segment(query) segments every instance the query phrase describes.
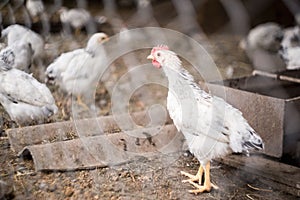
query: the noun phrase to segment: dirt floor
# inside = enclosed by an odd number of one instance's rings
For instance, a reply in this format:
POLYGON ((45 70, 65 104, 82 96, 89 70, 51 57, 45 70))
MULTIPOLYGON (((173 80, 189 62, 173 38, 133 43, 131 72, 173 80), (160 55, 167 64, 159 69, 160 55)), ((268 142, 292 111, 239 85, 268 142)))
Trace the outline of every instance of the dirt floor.
MULTIPOLYGON (((297 199, 295 197, 274 189, 267 185, 262 178, 216 162, 212 163, 212 181, 218 185, 219 189, 211 192, 197 195, 188 193, 188 189, 194 189, 190 184, 180 182, 186 178, 180 175, 180 170, 196 173, 199 165, 198 161, 188 153, 178 153, 170 155, 164 155, 148 158, 141 158, 127 164, 96 169, 65 172, 35 172, 32 160, 17 157, 11 150, 5 132, 7 128, 17 127, 15 123, 11 121, 1 107, 1 122, 2 134, 0 138, 0 166, 1 193, 5 193, 4 199, 297 199)), ((240 51, 234 51, 238 43, 238 39, 227 36, 211 36, 215 54, 214 59, 220 70, 225 77, 228 67, 233 68, 233 77, 245 75, 251 73, 251 68, 244 54, 240 51)), ((76 39, 62 40, 61 35, 53 35, 48 40, 48 49, 45 66, 49 63, 61 52, 85 45, 86 38, 82 36, 76 39)), ((165 104, 166 88, 159 90, 156 85, 152 87, 146 86, 142 91, 151 93, 153 98, 145 100, 138 91, 132 96, 129 107, 131 111, 142 111, 154 102, 165 104)), ((59 108, 59 113, 44 123, 69 120, 72 116, 72 111, 70 107, 71 97, 67 96, 54 86, 49 85, 59 108)), ((96 93, 96 106, 98 110, 97 115, 111 115, 110 104, 110 96, 103 83, 99 83, 96 93)), ((121 57, 112 64, 112 79, 118 80, 127 70, 121 57)), ((151 49, 137 53, 139 59, 144 59, 151 49)), ((83 110, 80 117, 86 117, 83 110)))
POLYGON ((151 158, 142 158, 127 164, 105 168, 67 172, 34 172, 32 162, 15 157, 9 149, 8 141, 1 139, 1 160, 6 161, 1 163, 1 179, 7 183, 9 187, 6 191, 7 194, 6 199, 109 199, 279 199, 296 199, 295 197, 273 189, 266 184, 264 184, 264 180, 258 177, 216 162, 212 163, 212 181, 219 186, 219 190, 212 190, 211 192, 198 195, 188 193, 188 189, 193 189, 189 184, 180 182, 185 178, 180 175, 180 170, 196 173, 198 168, 198 163, 192 156, 187 153, 174 154, 170 155, 163 155, 151 158))

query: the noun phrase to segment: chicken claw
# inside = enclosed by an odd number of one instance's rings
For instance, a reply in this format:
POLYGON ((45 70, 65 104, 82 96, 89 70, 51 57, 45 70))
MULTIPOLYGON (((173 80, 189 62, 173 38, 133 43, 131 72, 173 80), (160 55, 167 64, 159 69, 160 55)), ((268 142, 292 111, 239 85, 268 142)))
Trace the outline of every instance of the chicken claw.
POLYGON ((202 182, 203 168, 204 167, 200 166, 198 171, 196 175, 193 175, 183 171, 181 171, 181 174, 186 176, 190 179, 183 180, 182 182, 184 183, 192 181, 192 182, 197 181, 198 181, 198 182, 200 186, 202 182))

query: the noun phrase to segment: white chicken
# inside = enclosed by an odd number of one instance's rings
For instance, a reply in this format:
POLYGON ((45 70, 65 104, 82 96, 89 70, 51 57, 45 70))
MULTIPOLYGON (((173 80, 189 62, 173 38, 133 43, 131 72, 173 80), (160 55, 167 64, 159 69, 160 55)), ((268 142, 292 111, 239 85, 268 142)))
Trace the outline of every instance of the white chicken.
POLYGON ((62 79, 61 75, 68 67, 71 60, 75 57, 80 54, 82 54, 86 51, 82 48, 80 49, 76 49, 72 51, 64 53, 63 53, 52 62, 47 68, 45 74, 46 74, 46 78, 45 82, 52 84, 59 85, 57 86, 62 87, 62 79))
POLYGON ((280 54, 281 54, 286 64, 286 68, 289 70, 293 70, 300 69, 300 46, 296 46, 298 47, 286 48, 282 48, 284 49, 280 50, 280 54))
POLYGON ((284 37, 282 42, 281 43, 281 48, 279 51, 279 53, 282 57, 286 65, 286 67, 288 70, 292 70, 299 69, 300 67, 300 30, 299 26, 295 26, 295 27, 286 28, 284 31, 284 37))
POLYGON ((40 0, 27 0, 26 4, 26 8, 28 11, 34 22, 38 21, 39 16, 44 13, 45 10, 43 2, 40 0))
POLYGON ((279 71, 285 69, 285 65, 278 52, 281 47, 281 42, 283 38, 283 31, 279 25, 270 21, 269 23, 261 24, 251 29, 246 39, 244 39, 240 42, 240 46, 247 54, 247 55, 253 64, 255 68, 260 69, 267 71, 279 71))
POLYGON ((70 25, 71 27, 75 29, 75 34, 78 35, 80 34, 80 30, 85 26, 86 26, 91 22, 92 18, 90 14, 87 10, 80 8, 67 9, 66 7, 62 7, 58 12, 60 15, 60 19, 63 25, 70 25))
POLYGON ((70 52, 64 53, 59 57, 51 64, 48 67, 46 71, 47 79, 56 83, 63 90, 71 94, 77 95, 78 103, 86 107, 81 99, 81 95, 88 93, 92 90, 94 84, 99 74, 99 71, 97 63, 103 61, 105 56, 100 54, 104 53, 101 50, 102 43, 108 40, 108 36, 104 33, 95 33, 90 38, 85 49, 78 49, 70 52))
POLYGON ((275 23, 271 22, 263 24, 261 24, 251 29, 247 37, 247 39, 243 42, 246 42, 246 48, 254 49, 259 48, 266 50, 270 52, 277 52, 280 48, 281 42, 283 38, 283 31, 279 25, 275 23))
POLYGON ((40 83, 30 75, 20 70, 12 68, 9 62, 1 59, 0 72, 0 102, 9 115, 11 119, 18 123, 20 126, 24 124, 33 122, 34 121, 41 122, 51 116, 57 112, 57 106, 55 105, 55 101, 51 93, 45 84, 40 83))
POLYGON ((44 41, 42 37, 38 34, 28 28, 21 25, 16 24, 6 27, 1 33, 1 37, 7 37, 7 45, 10 46, 17 41, 21 41, 25 42, 30 43, 33 50, 33 58, 34 60, 38 60, 42 58, 44 54, 44 41))
POLYGON ((189 191, 193 193, 201 193, 205 191, 210 191, 212 187, 217 188, 210 180, 210 161, 212 159, 224 156, 232 152, 243 152, 252 149, 263 149, 263 143, 261 138, 247 122, 240 111, 230 105, 221 98, 212 96, 201 89, 195 82, 191 74, 182 67, 181 62, 175 53, 169 50, 167 46, 159 46, 153 48, 150 55, 147 58, 152 60, 152 64, 158 68, 162 68, 168 79, 168 87, 167 108, 172 119, 177 129, 183 133, 186 139, 189 149, 196 157, 199 161, 200 165, 198 173, 194 176, 185 172, 180 172, 190 178, 184 181, 192 184, 197 189, 189 191), (202 186, 202 176, 204 172, 204 183, 202 186), (197 180, 199 184, 193 183, 197 180))
POLYGON ((284 29, 284 35, 283 39, 281 43, 282 48, 291 48, 295 47, 300 46, 300 27, 298 26, 294 26, 296 27, 292 27, 284 29))
POLYGON ((11 45, 1 50, 0 54, 4 54, 7 52, 12 51, 14 55, 14 62, 12 66, 14 68, 15 68, 19 69, 28 73, 30 72, 30 67, 32 63, 33 49, 32 51, 31 44, 20 40, 21 41, 17 41, 11 45))

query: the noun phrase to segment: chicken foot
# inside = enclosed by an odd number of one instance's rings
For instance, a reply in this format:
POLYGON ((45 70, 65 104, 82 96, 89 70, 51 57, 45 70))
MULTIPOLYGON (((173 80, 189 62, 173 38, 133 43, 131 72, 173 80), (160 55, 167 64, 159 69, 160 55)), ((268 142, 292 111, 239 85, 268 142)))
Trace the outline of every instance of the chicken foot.
POLYGON ((217 186, 210 181, 210 162, 208 162, 205 167, 205 169, 200 165, 198 172, 195 176, 185 172, 181 172, 181 174, 182 174, 190 178, 190 179, 185 180, 182 182, 188 182, 198 189, 193 190, 189 190, 190 193, 199 194, 197 193, 202 193, 206 191, 208 192, 212 189, 210 188, 218 189, 218 186, 217 186), (201 185, 202 177, 203 172, 204 174, 204 183, 205 184, 201 185), (200 183, 198 184, 197 184, 193 181, 197 181, 200 183))
POLYGON ((184 183, 192 181, 193 182, 198 181, 199 185, 203 184, 202 183, 202 178, 204 170, 201 164, 199 168, 199 169, 196 175, 193 175, 183 171, 181 171, 181 174, 186 176, 190 179, 183 180, 182 182, 184 183))
POLYGON ((77 103, 87 110, 89 110, 89 108, 82 100, 81 95, 78 95, 77 98, 77 103))

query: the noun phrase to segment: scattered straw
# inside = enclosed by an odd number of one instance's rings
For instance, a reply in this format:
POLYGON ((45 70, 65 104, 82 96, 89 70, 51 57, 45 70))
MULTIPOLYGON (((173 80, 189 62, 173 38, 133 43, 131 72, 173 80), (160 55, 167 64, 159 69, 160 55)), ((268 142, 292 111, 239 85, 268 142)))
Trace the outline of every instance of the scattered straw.
POLYGON ((136 181, 134 176, 131 172, 129 173, 131 178, 133 182, 137 182, 136 181))
POLYGON ((246 198, 247 197, 252 200, 256 200, 249 195, 251 194, 246 194, 246 198))
POLYGON ((252 186, 249 184, 247 184, 247 186, 255 190, 259 191, 272 192, 272 190, 259 188, 252 186))
POLYGON ((37 172, 31 171, 22 173, 18 171, 17 172, 15 175, 15 177, 23 176, 35 174, 37 172))
POLYGON ((254 194, 246 194, 246 197, 252 200, 260 199, 264 199, 263 196, 258 195, 254 194), (254 198, 255 197, 257 198, 254 198))

